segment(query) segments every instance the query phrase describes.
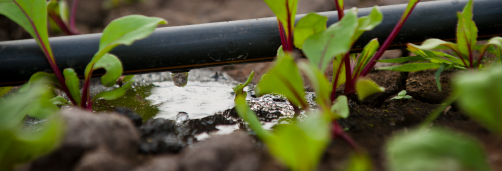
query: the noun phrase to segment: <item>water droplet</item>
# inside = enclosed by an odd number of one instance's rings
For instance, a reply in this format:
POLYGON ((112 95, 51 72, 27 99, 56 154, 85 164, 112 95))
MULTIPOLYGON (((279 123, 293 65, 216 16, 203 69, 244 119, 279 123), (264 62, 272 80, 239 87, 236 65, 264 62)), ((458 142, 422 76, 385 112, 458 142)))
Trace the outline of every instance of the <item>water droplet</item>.
POLYGON ((186 72, 180 72, 178 73, 173 73, 171 74, 173 81, 174 85, 176 85, 178 87, 183 87, 187 84, 188 78, 188 74, 190 73, 186 72))
POLYGON ((179 112, 176 116, 176 123, 178 123, 178 124, 183 122, 187 120, 188 120, 189 116, 188 113, 184 112, 179 112))

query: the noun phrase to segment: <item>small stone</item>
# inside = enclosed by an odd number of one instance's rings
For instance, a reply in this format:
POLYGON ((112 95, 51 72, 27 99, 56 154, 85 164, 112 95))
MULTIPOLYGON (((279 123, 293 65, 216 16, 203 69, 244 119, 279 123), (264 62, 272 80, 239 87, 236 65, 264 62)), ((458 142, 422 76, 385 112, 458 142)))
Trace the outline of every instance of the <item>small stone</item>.
POLYGON ((122 115, 127 117, 128 118, 133 122, 136 127, 140 127, 142 125, 143 119, 136 113, 130 109, 129 108, 121 107, 117 107, 116 109, 115 107, 115 112, 116 112, 122 115))

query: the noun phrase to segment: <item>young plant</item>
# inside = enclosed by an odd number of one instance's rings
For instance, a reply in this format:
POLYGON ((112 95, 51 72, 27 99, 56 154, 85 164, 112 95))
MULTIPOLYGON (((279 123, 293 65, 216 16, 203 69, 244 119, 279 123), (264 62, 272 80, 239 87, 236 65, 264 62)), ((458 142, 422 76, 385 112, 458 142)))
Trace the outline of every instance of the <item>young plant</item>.
POLYGON ((490 171, 487 156, 480 143, 471 137, 460 135, 458 133, 438 128, 432 128, 430 129, 416 129, 398 133, 390 139, 386 146, 387 160, 387 166, 390 171, 418 170, 437 171, 442 171, 446 170, 453 171, 467 170, 490 171))
POLYGON ((52 92, 44 85, 39 82, 33 84, 30 88, 23 92, 11 93, 0 99, 0 110, 3 112, 0 115, 0 170, 12 170, 15 165, 23 163, 45 154, 49 152, 57 146, 62 137, 64 132, 62 119, 56 116, 51 116, 59 109, 53 103, 51 99, 53 96, 52 92), (39 131, 28 131, 23 128, 25 118, 27 114, 42 119, 47 119, 39 131))
MULTIPOLYGON (((0 0, 0 13, 15 21, 31 34, 40 46, 48 61, 54 73, 36 72, 30 79, 30 83, 41 79, 45 79, 47 84, 54 88, 62 90, 68 96, 70 104, 77 105, 91 110, 92 102, 89 91, 90 85, 90 81, 93 71, 100 69, 106 69, 106 74, 101 77, 101 83, 105 86, 110 87, 114 85, 122 74, 122 65, 119 59, 108 52, 118 45, 131 45, 134 41, 145 38, 151 34, 158 24, 167 24, 165 20, 154 17, 148 17, 137 15, 126 16, 113 21, 104 29, 100 42, 99 49, 86 68, 84 76, 85 78, 82 93, 80 93, 80 89, 79 80, 75 71, 69 67, 62 72, 58 68, 48 40, 47 25, 47 9, 45 4, 45 0, 0 0)), ((127 89, 131 86, 132 82, 131 80, 122 87, 110 91, 102 92, 96 95, 93 99, 102 98, 109 100, 116 99, 124 94, 127 89)), ((25 87, 29 87, 29 83, 25 87)))
POLYGON ((293 170, 312 170, 317 164, 323 151, 330 139, 329 128, 330 122, 336 123, 331 135, 332 138, 339 138, 345 141, 359 152, 358 148, 354 141, 347 135, 343 131, 334 120, 338 118, 347 118, 349 113, 347 98, 340 95, 334 103, 330 99, 331 85, 323 73, 317 67, 306 61, 301 61, 297 64, 289 53, 280 53, 275 64, 269 72, 262 77, 255 90, 257 96, 272 93, 277 93, 282 94, 288 98, 292 105, 298 106, 304 109, 308 109, 309 105, 304 96, 305 91, 300 73, 301 70, 307 77, 312 84, 316 93, 316 101, 319 105, 320 113, 310 113, 306 122, 296 122, 292 125, 286 126, 279 126, 272 135, 262 128, 258 119, 254 113, 248 107, 245 100, 246 94, 242 90, 252 78, 253 73, 244 85, 240 84, 234 88, 236 95, 236 109, 240 117, 249 123, 250 128, 256 132, 259 138, 263 140, 268 146, 272 154, 293 170))
POLYGON ((418 56, 414 56, 385 60, 381 60, 378 62, 394 63, 413 62, 405 64, 394 66, 379 68, 381 70, 388 70, 404 72, 411 72, 432 69, 438 69, 435 77, 439 90, 441 90, 440 81, 440 74, 446 69, 473 69, 482 68, 481 62, 482 62, 486 52, 495 54, 498 61, 502 55, 502 37, 495 37, 489 40, 487 44, 483 45, 477 45, 478 30, 474 21, 473 20, 473 1, 470 0, 465 7, 462 12, 458 12, 457 43, 448 42, 438 39, 429 39, 424 42, 420 46, 409 43, 408 42, 407 49, 418 56), (430 51, 437 49, 448 49, 453 51, 456 56, 441 52, 435 51, 430 51), (476 49, 479 51, 479 55, 476 60, 474 53, 476 49))
POLYGON ((399 92, 398 95, 390 99, 392 100, 397 99, 397 100, 406 99, 410 99, 413 97, 409 95, 408 96, 406 90, 403 90, 399 92))

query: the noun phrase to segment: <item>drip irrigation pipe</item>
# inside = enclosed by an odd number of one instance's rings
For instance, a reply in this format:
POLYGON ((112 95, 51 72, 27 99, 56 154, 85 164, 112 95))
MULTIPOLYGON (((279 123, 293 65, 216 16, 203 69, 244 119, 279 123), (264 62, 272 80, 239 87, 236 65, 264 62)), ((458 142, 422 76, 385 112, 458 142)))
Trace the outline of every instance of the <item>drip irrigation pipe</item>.
MULTIPOLYGON (((119 57, 123 64, 125 74, 135 74, 148 72, 169 71, 178 72, 198 68, 244 63, 268 61, 272 61, 281 42, 277 27, 276 17, 266 18, 172 27, 157 28, 150 37, 136 42, 130 46, 119 46, 111 52, 119 57)), ((461 11, 469 0, 448 0, 445 1, 420 2, 390 47, 392 49, 402 48, 408 42, 419 43, 428 38, 437 38, 455 42, 455 34, 457 22, 457 11, 461 11)), ((39 71, 51 72, 50 67, 44 56, 34 39, 0 42, 0 86, 11 85, 18 85, 27 81, 31 75, 39 71)), ((78 73, 82 75, 87 64, 98 49, 101 34, 88 34, 50 38, 50 43, 60 69, 71 67, 78 73)), ((479 39, 485 39, 502 34, 502 0, 476 0, 474 4, 474 19, 479 30, 479 39)), ((353 52, 360 51, 368 41, 376 37, 379 41, 383 41, 388 36, 406 8, 406 4, 379 7, 384 15, 384 21, 372 31, 364 33, 354 46, 353 52)), ((318 13, 328 17, 328 26, 338 21, 337 11, 318 13)), ((358 10, 358 16, 367 16, 372 8, 363 8, 358 10)), ((104 73, 97 71, 95 77, 104 73)), ((304 16, 298 14, 297 21, 304 16)))

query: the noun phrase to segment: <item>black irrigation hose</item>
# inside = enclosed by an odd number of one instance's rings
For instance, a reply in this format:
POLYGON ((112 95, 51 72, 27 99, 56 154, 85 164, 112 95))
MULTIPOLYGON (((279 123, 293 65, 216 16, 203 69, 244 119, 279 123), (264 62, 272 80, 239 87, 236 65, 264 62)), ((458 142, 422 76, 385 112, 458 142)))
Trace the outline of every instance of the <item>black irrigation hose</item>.
MULTIPOLYGON (((176 71, 213 66, 274 60, 277 49, 280 45, 280 39, 277 27, 277 22, 275 18, 266 18, 183 26, 159 28, 149 37, 136 42, 131 46, 119 46, 111 52, 118 56, 123 63, 125 74, 131 74, 160 71, 176 71)), ((462 10, 468 0, 449 0, 445 1, 420 2, 394 41, 390 48, 396 49, 401 47, 408 42, 419 43, 428 38, 439 38, 454 41, 457 21, 456 12, 462 10)), ((20 84, 28 80, 32 74, 38 71, 45 71, 50 72, 50 67, 42 52, 34 40, 18 40, 14 41, 0 42, 0 85, 13 85, 20 84)), ((74 68, 78 73, 82 74, 87 64, 98 49, 99 41, 101 34, 81 35, 50 38, 50 42, 58 65, 62 69, 70 67, 74 68)), ((502 0, 475 0, 474 7, 474 19, 479 29, 479 37, 484 39, 502 34, 502 0)), ((379 7, 384 15, 383 23, 372 31, 366 33, 356 42, 353 51, 359 51, 370 39, 377 37, 382 43, 400 18, 406 7, 406 4, 379 7)), ((337 23, 337 13, 333 11, 320 13, 329 17, 328 24, 337 23)), ((358 10, 359 16, 369 15, 371 8, 363 8, 358 10)), ((303 16, 299 15, 297 20, 303 16)))

